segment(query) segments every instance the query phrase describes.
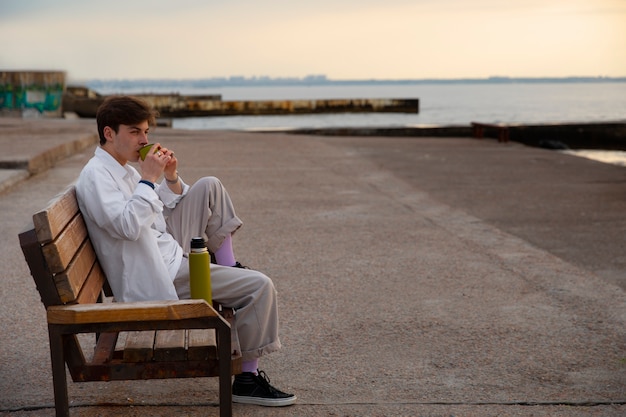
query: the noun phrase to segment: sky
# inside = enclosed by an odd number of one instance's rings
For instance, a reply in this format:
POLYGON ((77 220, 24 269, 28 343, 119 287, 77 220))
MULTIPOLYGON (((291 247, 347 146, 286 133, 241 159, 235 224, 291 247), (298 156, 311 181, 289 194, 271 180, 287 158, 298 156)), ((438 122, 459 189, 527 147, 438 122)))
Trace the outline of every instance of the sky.
POLYGON ((333 80, 482 78, 494 76, 525 77, 626 76, 626 0, 221 0, 114 0, 96 1, 74 0, 0 0, 0 70, 64 70, 70 80, 171 78, 180 79, 240 76, 247 77, 305 77, 311 75, 324 75, 333 80))

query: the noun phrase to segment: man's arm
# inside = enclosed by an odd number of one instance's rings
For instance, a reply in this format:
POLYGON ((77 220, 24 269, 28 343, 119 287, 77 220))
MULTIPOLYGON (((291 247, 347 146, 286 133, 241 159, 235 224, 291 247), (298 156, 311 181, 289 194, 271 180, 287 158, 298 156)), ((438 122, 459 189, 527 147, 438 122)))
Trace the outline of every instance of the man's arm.
MULTIPOLYGON (((136 186, 130 198, 120 189, 120 185, 105 168, 93 168, 82 172, 77 185, 77 192, 83 213, 91 218, 96 224, 110 235, 116 238, 128 240, 136 240, 144 227, 149 227, 154 222, 156 217, 163 209, 163 203, 148 186, 140 184, 136 186)), ((135 173, 130 181, 134 183, 139 179, 139 175, 135 173)))
POLYGON ((175 171, 173 176, 172 177, 168 177, 168 175, 172 175, 173 174, 164 173, 165 180, 168 187, 173 193, 178 194, 182 194, 183 192, 183 186, 177 171, 175 171))

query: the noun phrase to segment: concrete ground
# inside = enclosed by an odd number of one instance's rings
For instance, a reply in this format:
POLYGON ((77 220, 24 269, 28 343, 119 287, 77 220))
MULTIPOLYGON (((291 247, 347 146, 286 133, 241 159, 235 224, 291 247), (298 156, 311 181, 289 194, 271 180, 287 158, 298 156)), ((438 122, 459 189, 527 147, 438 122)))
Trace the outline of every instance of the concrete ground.
MULTIPOLYGON (((546 150, 467 138, 324 137, 269 133, 179 131, 157 127, 151 138, 175 150, 180 162, 180 174, 188 183, 208 174, 222 178, 245 224, 233 239, 239 260, 272 276, 279 291, 283 350, 262 360, 261 365, 278 388, 298 394, 298 405, 280 410, 235 404, 234 416, 626 416, 626 216, 626 169, 546 150)), ((0 310, 0 416, 54 416, 45 313, 19 247, 17 235, 28 223, 31 215, 75 179, 96 145, 94 121, 0 119, 0 143, 3 147, 0 204, 2 215, 0 310)), ((69 384, 72 416, 218 416, 216 379, 69 384)))

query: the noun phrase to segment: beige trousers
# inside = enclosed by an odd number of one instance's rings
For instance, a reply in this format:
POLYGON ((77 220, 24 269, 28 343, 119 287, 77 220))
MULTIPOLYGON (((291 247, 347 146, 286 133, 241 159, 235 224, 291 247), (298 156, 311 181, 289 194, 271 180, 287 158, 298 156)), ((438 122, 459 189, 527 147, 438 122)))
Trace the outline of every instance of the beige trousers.
MULTIPOLYGON (((279 327, 277 305, 277 292, 271 279, 262 273, 257 271, 211 264, 211 279, 213 299, 225 306, 236 310, 236 325, 244 361, 255 359, 280 349, 281 345, 278 334, 279 327)), ((218 249, 226 236, 235 232, 242 224, 241 220, 236 216, 231 199, 220 181, 214 177, 203 177, 192 186, 187 194, 167 216, 168 231, 181 245, 185 253, 189 252, 191 237, 203 236, 206 240, 211 253, 218 249)), ((174 282, 179 298, 183 299, 190 298, 188 259, 185 255, 174 282)))

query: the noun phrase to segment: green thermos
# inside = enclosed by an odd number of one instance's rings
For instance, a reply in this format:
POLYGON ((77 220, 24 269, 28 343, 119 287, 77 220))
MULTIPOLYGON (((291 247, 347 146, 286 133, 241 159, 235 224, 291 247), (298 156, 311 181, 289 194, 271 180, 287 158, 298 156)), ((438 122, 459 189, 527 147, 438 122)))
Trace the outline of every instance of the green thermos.
POLYGON ((196 237, 191 239, 191 251, 189 255, 190 290, 192 299, 204 299, 212 306, 211 276, 210 278, 210 256, 203 237, 196 237))

